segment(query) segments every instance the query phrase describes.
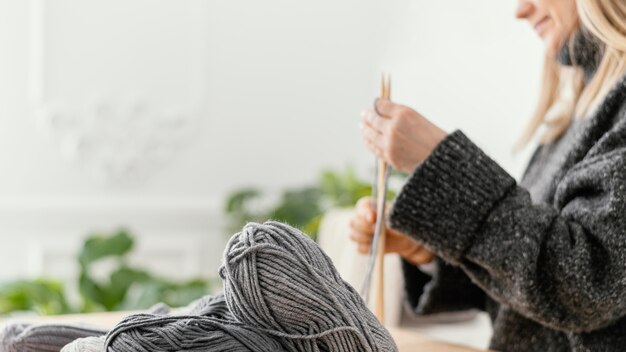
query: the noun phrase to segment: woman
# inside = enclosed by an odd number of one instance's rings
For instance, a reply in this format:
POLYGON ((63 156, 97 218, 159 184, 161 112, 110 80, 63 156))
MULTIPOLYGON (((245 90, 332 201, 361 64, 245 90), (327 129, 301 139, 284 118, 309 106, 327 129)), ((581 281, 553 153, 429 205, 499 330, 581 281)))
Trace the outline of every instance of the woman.
MULTIPOLYGON (((495 329, 490 348, 503 351, 626 351, 626 78, 626 0, 518 0, 517 18, 527 20, 546 44, 546 60, 542 92, 537 111, 522 139, 524 144, 538 133, 542 138, 519 184, 459 131, 448 134, 414 110, 388 101, 376 101, 376 111, 368 110, 363 115, 363 137, 368 148, 396 168, 412 175, 397 198, 390 214, 387 251, 402 255, 409 301, 419 315, 476 308, 489 312, 495 329), (434 265, 432 275, 424 274, 418 266, 428 263, 434 265)), ((360 252, 367 253, 370 247, 375 215, 367 198, 357 204, 357 215, 353 218, 351 238, 358 243, 360 252)))

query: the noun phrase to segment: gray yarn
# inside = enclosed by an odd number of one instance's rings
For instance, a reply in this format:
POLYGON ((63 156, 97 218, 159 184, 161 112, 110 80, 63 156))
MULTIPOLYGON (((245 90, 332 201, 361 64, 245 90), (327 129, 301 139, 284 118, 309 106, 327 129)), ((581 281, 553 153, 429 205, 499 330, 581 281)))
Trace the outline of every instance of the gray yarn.
POLYGON ((79 338, 94 336, 100 336, 106 334, 106 330, 68 325, 36 325, 17 323, 13 323, 5 326, 0 334, 0 352, 58 352, 66 345, 79 338))
POLYGON ((107 335, 105 343, 105 350, 110 352, 145 351, 218 351, 282 351, 281 345, 261 332, 249 328, 235 321, 229 311, 224 296, 220 294, 215 296, 206 296, 196 302, 190 310, 190 315, 183 315, 161 316, 153 314, 138 314, 127 317, 121 322, 107 335))
MULTIPOLYGON (((106 330, 95 328, 82 327, 74 325, 50 324, 39 324, 37 325, 14 322, 6 325, 0 333, 0 352, 27 351, 37 352, 38 351, 53 351, 58 352, 62 348, 76 339, 83 338, 103 336, 108 332, 106 330)), ((164 303, 158 303, 147 310, 150 314, 164 315, 170 312, 171 308, 164 303)))
POLYGON ((354 289, 341 279, 330 260, 312 240, 298 230, 280 223, 269 222, 264 224, 249 224, 228 243, 220 273, 225 285, 225 294, 199 299, 189 311, 191 315, 166 315, 170 310, 166 305, 156 305, 150 309, 151 314, 140 314, 128 316, 103 338, 104 331, 73 326, 53 325, 34 326, 15 324, 7 326, 2 336, 2 352, 58 352, 62 347, 64 352, 148 352, 191 351, 268 352, 272 351, 307 352, 335 351, 340 352, 361 351, 365 352, 398 351, 389 333, 381 326, 354 289))
POLYGON ((105 350, 109 352, 164 352, 185 351, 246 352, 253 351, 266 352, 283 350, 279 343, 265 334, 233 321, 226 321, 214 318, 198 316, 160 316, 138 314, 126 318, 111 331, 105 340, 105 350))
POLYGON ((139 314, 128 316, 103 338, 104 331, 70 326, 52 325, 32 326, 13 324, 4 328, 2 352, 38 352, 59 351, 62 347, 64 352, 82 351, 87 352, 168 352, 172 351, 259 352, 282 351, 297 352, 319 352, 324 351, 353 352, 398 351, 389 333, 381 326, 354 289, 341 279, 330 260, 312 240, 295 228, 276 222, 262 224, 249 224, 230 240, 224 255, 224 263, 220 269, 220 275, 224 281, 225 291, 224 295, 208 296, 196 302, 189 315, 166 315, 170 310, 166 305, 156 305, 150 311, 155 314, 139 314))
POLYGON ((351 352, 398 351, 389 333, 381 326, 354 289, 341 279, 330 260, 313 241, 296 229, 276 222, 262 224, 249 224, 229 241, 220 272, 225 288, 225 294, 201 299, 191 311, 198 315, 176 316, 161 316, 142 314, 127 317, 108 334, 105 344, 106 352, 226 351, 257 352, 281 351, 298 352, 351 352))
POLYGON ((224 281, 225 296, 229 309, 238 321, 265 331, 279 339, 286 350, 303 352, 314 351, 398 351, 392 338, 367 307, 357 292, 339 276, 330 259, 310 238, 294 228, 278 222, 267 222, 263 224, 250 223, 230 240, 226 248, 223 265, 220 270, 220 275, 224 281))
POLYGON ((223 294, 219 294, 214 296, 206 296, 198 300, 190 311, 189 315, 196 316, 204 316, 218 319, 227 320, 233 320, 232 313, 231 315, 226 303, 225 298, 223 294))
MULTIPOLYGON (((193 302, 186 307, 179 310, 174 311, 174 314, 179 311, 186 312, 193 316, 198 316, 202 315, 213 318, 222 319, 230 316, 228 309, 225 302, 224 296, 220 294, 215 296, 205 296, 193 302)), ((92 337, 79 339, 65 346, 60 352, 101 352, 105 351, 106 335, 99 337, 92 337)), ((151 307, 148 311, 148 315, 164 315, 172 312, 169 306, 161 303, 151 307)), ((183 317, 179 318, 188 322, 194 318, 183 317)), ((146 319, 146 324, 143 326, 144 330, 149 323, 146 319)), ((120 329, 118 333, 123 334, 124 330, 120 329)), ((172 319, 171 322, 176 322, 178 319, 172 319)), ((156 330, 161 329, 157 325, 156 330)), ((171 346, 172 349, 178 346, 171 346)), ((232 348, 227 343, 227 347, 232 348)), ((118 346, 113 348, 122 348, 118 346)), ((111 335, 115 334, 112 331, 111 335)))
POLYGON ((97 337, 80 338, 65 346, 60 352, 103 352, 104 348, 105 336, 101 336, 97 337))
POLYGON ((161 315, 165 315, 170 313, 171 311, 171 307, 164 303, 157 303, 148 309, 148 314, 161 315))

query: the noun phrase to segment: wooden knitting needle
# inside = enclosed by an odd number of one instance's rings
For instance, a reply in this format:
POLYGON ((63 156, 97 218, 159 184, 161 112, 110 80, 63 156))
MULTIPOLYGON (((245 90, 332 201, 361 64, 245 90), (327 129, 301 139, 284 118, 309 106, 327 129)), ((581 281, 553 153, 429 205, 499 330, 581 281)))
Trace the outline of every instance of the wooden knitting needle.
MULTIPOLYGON (((378 220, 376 229, 379 237, 376 255, 375 274, 376 280, 374 313, 380 322, 384 324, 384 258, 386 241, 385 228, 385 208, 389 168, 386 162, 381 158, 377 159, 378 165, 377 192, 377 216, 378 220)), ((383 74, 381 81, 381 99, 390 100, 390 77, 383 74)))

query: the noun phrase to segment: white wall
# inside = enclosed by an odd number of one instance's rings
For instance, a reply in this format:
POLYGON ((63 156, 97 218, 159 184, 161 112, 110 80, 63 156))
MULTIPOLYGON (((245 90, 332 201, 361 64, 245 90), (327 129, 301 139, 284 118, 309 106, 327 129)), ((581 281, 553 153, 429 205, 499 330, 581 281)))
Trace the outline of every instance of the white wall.
POLYGON ((215 275, 226 236, 222 216, 222 199, 227 192, 242 185, 258 185, 272 190, 313 181, 324 166, 340 167, 346 162, 369 158, 359 143, 357 124, 362 103, 370 101, 371 73, 376 67, 369 25, 376 11, 374 1, 313 2, 267 1, 80 0, 0 0, 0 144, 0 234, 4 245, 0 247, 0 278, 43 274, 69 276, 80 237, 92 229, 111 229, 124 224, 139 233, 143 262, 178 276, 215 275), (170 251, 166 262, 159 256, 170 251))
POLYGON ((111 229, 124 224, 140 234, 142 261, 174 275, 214 275, 224 243, 222 200, 227 191, 245 184, 276 190, 313 181, 324 167, 342 168, 347 162, 367 171, 373 161, 361 144, 358 126, 359 112, 374 100, 381 68, 393 73, 393 99, 411 105, 450 131, 460 127, 517 176, 524 161, 511 158, 509 150, 535 100, 541 48, 529 29, 511 19, 515 1, 415 0, 327 0, 305 1, 281 0, 110 0, 0 0, 0 166, 0 278, 45 274, 69 276, 79 238, 92 229, 111 229), (168 260, 153 259, 169 252, 168 260))
POLYGON ((430 1, 426 0, 397 0, 393 2, 392 22, 382 49, 381 66, 393 74, 393 99, 411 106, 449 131, 460 128, 513 175, 517 177, 521 176, 530 148, 516 156, 511 153, 513 145, 534 109, 534 104, 537 99, 542 60, 542 45, 528 24, 515 20, 514 13, 517 1, 477 0, 473 1, 453 0, 430 1))

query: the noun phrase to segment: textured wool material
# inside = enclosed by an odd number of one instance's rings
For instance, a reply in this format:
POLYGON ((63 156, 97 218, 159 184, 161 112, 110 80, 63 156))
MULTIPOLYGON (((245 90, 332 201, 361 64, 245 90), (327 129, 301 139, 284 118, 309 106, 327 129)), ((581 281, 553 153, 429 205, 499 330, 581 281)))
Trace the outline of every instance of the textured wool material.
POLYGON ((520 185, 460 131, 450 134, 415 171, 398 196, 390 216, 391 226, 423 242, 438 255, 437 269, 432 277, 404 262, 409 300, 418 314, 425 314, 474 308, 488 311, 492 317, 494 330, 490 348, 506 352, 527 351, 563 352, 568 351, 623 351, 626 346, 626 80, 622 78, 590 118, 575 120, 566 133, 555 142, 537 147, 520 185))
POLYGON ((6 325, 0 335, 0 352, 58 352, 66 345, 79 338, 105 335, 106 331, 101 329, 70 325, 34 325, 28 324, 15 323, 6 325))
POLYGON ((193 306, 189 313, 189 315, 203 316, 226 320, 233 320, 232 313, 231 315, 226 303, 225 298, 223 294, 212 296, 206 296, 197 301, 193 306))
POLYGON ((174 315, 166 316, 151 314, 139 314, 128 316, 121 322, 107 335, 103 351, 114 352, 125 352, 142 351, 149 352, 182 351, 232 351, 236 352, 263 351, 283 351, 281 345, 263 332, 249 328, 240 323, 235 321, 227 306, 224 294, 213 296, 207 296, 195 303, 188 315, 174 315))
MULTIPOLYGON (((223 294, 212 296, 206 296, 193 302, 187 306, 173 311, 165 304, 158 304, 152 307, 147 315, 135 315, 126 319, 109 334, 112 347, 108 350, 124 349, 124 344, 141 343, 137 341, 116 341, 116 337, 122 340, 130 337, 125 332, 141 329, 142 338, 153 333, 157 334, 163 330, 179 329, 181 325, 202 325, 203 323, 194 323, 194 320, 203 321, 207 318, 213 318, 232 321, 223 294), (171 314, 167 319, 158 319, 160 315, 171 314), (136 325, 125 324, 130 321, 135 321, 136 325), (155 321, 160 322, 155 325, 155 321)), ((64 347, 60 352, 105 352, 106 336, 77 339, 64 347)), ((185 330, 183 337, 176 341, 165 341, 166 345, 160 350, 180 350, 192 344, 186 340, 197 339, 192 330, 185 330)), ((213 341, 208 343, 205 335, 194 342, 197 347, 204 351, 219 341, 224 343, 224 340, 219 340, 219 334, 214 327, 202 332, 207 335, 212 335, 213 341)), ((224 346, 213 349, 218 351, 222 348, 245 351, 250 350, 230 339, 226 339, 224 346)), ((268 345, 279 348, 279 346, 269 340, 268 345)), ((260 336, 261 341, 267 338, 260 336)), ((136 348, 141 351, 142 346, 136 348)), ((254 335, 253 331, 250 335, 254 335)))
POLYGON ((187 316, 161 316, 142 314, 127 317, 108 334, 105 344, 106 352, 218 351, 265 352, 275 351, 304 352, 332 351, 337 352, 395 352, 397 348, 390 335, 368 309, 356 291, 339 276, 331 261, 309 237, 287 225, 275 222, 261 224, 250 223, 228 242, 220 275, 224 282, 224 294, 202 299, 187 316))
POLYGON ((105 351, 112 352, 132 352, 136 351, 149 352, 201 351, 230 352, 259 352, 280 351, 284 350, 278 342, 262 332, 233 321, 226 321, 214 318, 199 316, 161 316, 137 314, 127 317, 110 332, 106 339, 105 346, 105 351))
POLYGON ((263 329, 273 336, 278 337, 287 351, 333 351, 338 352, 361 351, 397 351, 396 345, 390 335, 367 307, 357 292, 340 277, 330 259, 315 242, 301 232, 287 225, 276 222, 268 222, 264 224, 249 224, 229 241, 220 274, 224 281, 224 293, 231 312, 237 320, 256 328, 263 329))
MULTIPOLYGON (((53 324, 29 324, 18 322, 13 322, 5 325, 3 329, 0 333, 0 352, 19 351, 43 352, 52 351, 58 352, 66 345, 76 340, 83 340, 78 344, 81 348, 107 334, 107 330, 95 327, 75 325, 53 324)), ((165 304, 159 303, 148 309, 148 313, 163 315, 169 313, 171 308, 165 304)), ((216 299, 211 297, 202 299, 190 306, 187 310, 196 310, 201 309, 208 303, 204 301, 212 301, 216 299)), ((103 351, 103 344, 101 343, 98 351, 103 351)))
POLYGON ((589 32, 585 30, 579 30, 574 34, 570 40, 566 41, 564 45, 558 53, 556 59, 561 65, 568 66, 577 66, 582 68, 585 82, 589 82, 592 78, 596 71, 604 53, 604 47, 603 43, 589 32))

